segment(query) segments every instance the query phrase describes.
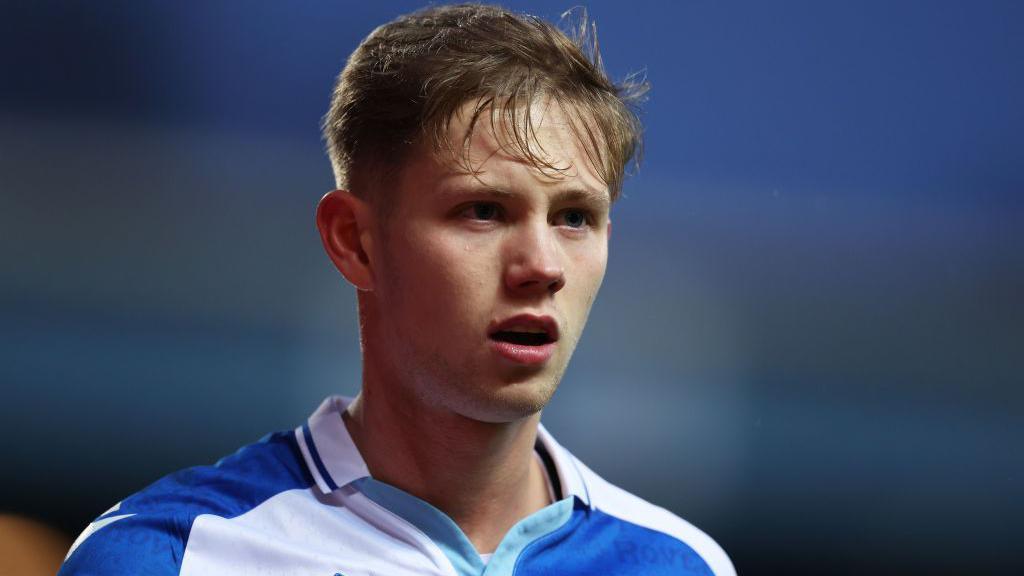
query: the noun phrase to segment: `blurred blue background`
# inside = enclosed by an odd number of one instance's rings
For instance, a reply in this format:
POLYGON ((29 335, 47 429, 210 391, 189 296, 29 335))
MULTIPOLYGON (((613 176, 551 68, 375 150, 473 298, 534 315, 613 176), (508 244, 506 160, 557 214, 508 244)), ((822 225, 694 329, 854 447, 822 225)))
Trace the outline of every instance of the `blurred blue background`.
MULTIPOLYGON (((995 1, 781 2, 688 0, 675 3, 589 1, 608 69, 615 78, 643 69, 654 87, 645 110, 647 157, 616 206, 608 276, 575 359, 544 421, 561 441, 610 480, 672 509, 715 536, 743 573, 1021 573, 1024 465, 1024 3, 995 1)), ((275 429, 293 428, 329 393, 355 393, 359 376, 354 295, 323 255, 313 224, 314 204, 333 182, 317 129, 335 76, 354 47, 376 25, 420 6, 411 2, 5 2, 0 19, 0 508, 41 518, 72 534, 124 496, 174 469, 211 461, 275 429)), ((554 19, 571 4, 512 1, 509 6, 554 19)))

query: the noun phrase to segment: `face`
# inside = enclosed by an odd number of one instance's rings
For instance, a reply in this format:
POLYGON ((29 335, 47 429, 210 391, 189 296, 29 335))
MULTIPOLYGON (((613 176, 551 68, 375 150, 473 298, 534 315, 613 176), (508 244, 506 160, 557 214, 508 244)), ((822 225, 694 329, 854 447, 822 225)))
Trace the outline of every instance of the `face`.
MULTIPOLYGON (((563 173, 543 171, 501 150, 507 139, 493 131, 486 120, 479 122, 470 142, 469 158, 477 174, 468 174, 453 163, 428 153, 412 154, 389 198, 391 207, 375 233, 373 309, 374 339, 364 342, 368 353, 396 369, 399 382, 421 403, 487 422, 508 422, 534 414, 546 405, 560 381, 583 329, 606 269, 609 223, 610 193, 586 158, 564 116, 556 108, 537 105, 531 111, 537 138, 534 149, 555 166, 567 168, 563 173)), ((460 142, 466 126, 464 114, 452 123, 453 141, 460 142)))

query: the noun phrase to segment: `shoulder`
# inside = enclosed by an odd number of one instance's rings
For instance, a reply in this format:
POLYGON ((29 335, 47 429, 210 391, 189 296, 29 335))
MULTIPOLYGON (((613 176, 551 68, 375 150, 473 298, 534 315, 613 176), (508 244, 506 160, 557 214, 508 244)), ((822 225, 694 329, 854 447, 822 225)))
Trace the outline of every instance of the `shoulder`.
POLYGON ((697 527, 664 508, 653 504, 610 483, 573 457, 575 463, 586 487, 592 508, 611 517, 638 527, 643 530, 661 534, 674 539, 684 544, 698 554, 716 576, 735 576, 735 570, 729 557, 718 543, 697 527))
POLYGON ((312 486, 312 480, 301 463, 301 454, 291 431, 273 434, 243 448, 214 465, 190 468, 167 476, 119 503, 91 523, 73 543, 59 575, 178 574, 193 522, 198 516, 208 514, 224 517, 240 516, 279 492, 312 486))

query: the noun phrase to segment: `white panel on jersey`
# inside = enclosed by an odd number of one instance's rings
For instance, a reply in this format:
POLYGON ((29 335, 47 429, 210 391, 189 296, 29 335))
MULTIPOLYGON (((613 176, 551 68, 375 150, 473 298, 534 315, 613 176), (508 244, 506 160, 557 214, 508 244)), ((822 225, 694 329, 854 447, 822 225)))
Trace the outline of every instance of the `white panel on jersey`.
POLYGON ((416 575, 455 576, 450 563, 439 548, 405 521, 390 514, 380 514, 380 507, 354 490, 338 490, 324 497, 311 488, 290 490, 278 494, 238 517, 228 519, 208 514, 196 517, 189 535, 180 572, 181 576, 211 575, 230 576, 248 574, 273 574, 283 576, 371 576, 411 576, 416 575))

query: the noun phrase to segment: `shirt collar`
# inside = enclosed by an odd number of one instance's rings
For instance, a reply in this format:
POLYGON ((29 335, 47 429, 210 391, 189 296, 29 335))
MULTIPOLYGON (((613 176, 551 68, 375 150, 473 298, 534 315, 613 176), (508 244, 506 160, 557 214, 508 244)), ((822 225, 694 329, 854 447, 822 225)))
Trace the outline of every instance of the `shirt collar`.
POLYGON ((588 506, 592 506, 588 488, 575 457, 555 440, 542 424, 538 426, 537 441, 546 449, 554 464, 562 490, 562 497, 574 496, 588 506))
MULTIPOLYGON (((337 396, 332 396, 325 399, 304 424, 296 428, 294 433, 307 466, 319 489, 326 495, 357 480, 370 476, 366 464, 350 436, 341 415, 353 399, 337 396)), ((538 428, 538 443, 545 448, 554 464, 564 497, 573 496, 590 506, 589 491, 575 459, 566 449, 559 445, 541 424, 538 428)))
POLYGON ((356 480, 370 475, 365 463, 349 434, 342 418, 342 414, 352 399, 336 396, 332 396, 325 399, 305 423, 295 429, 296 438, 308 468, 317 485, 323 493, 327 494, 356 480))

